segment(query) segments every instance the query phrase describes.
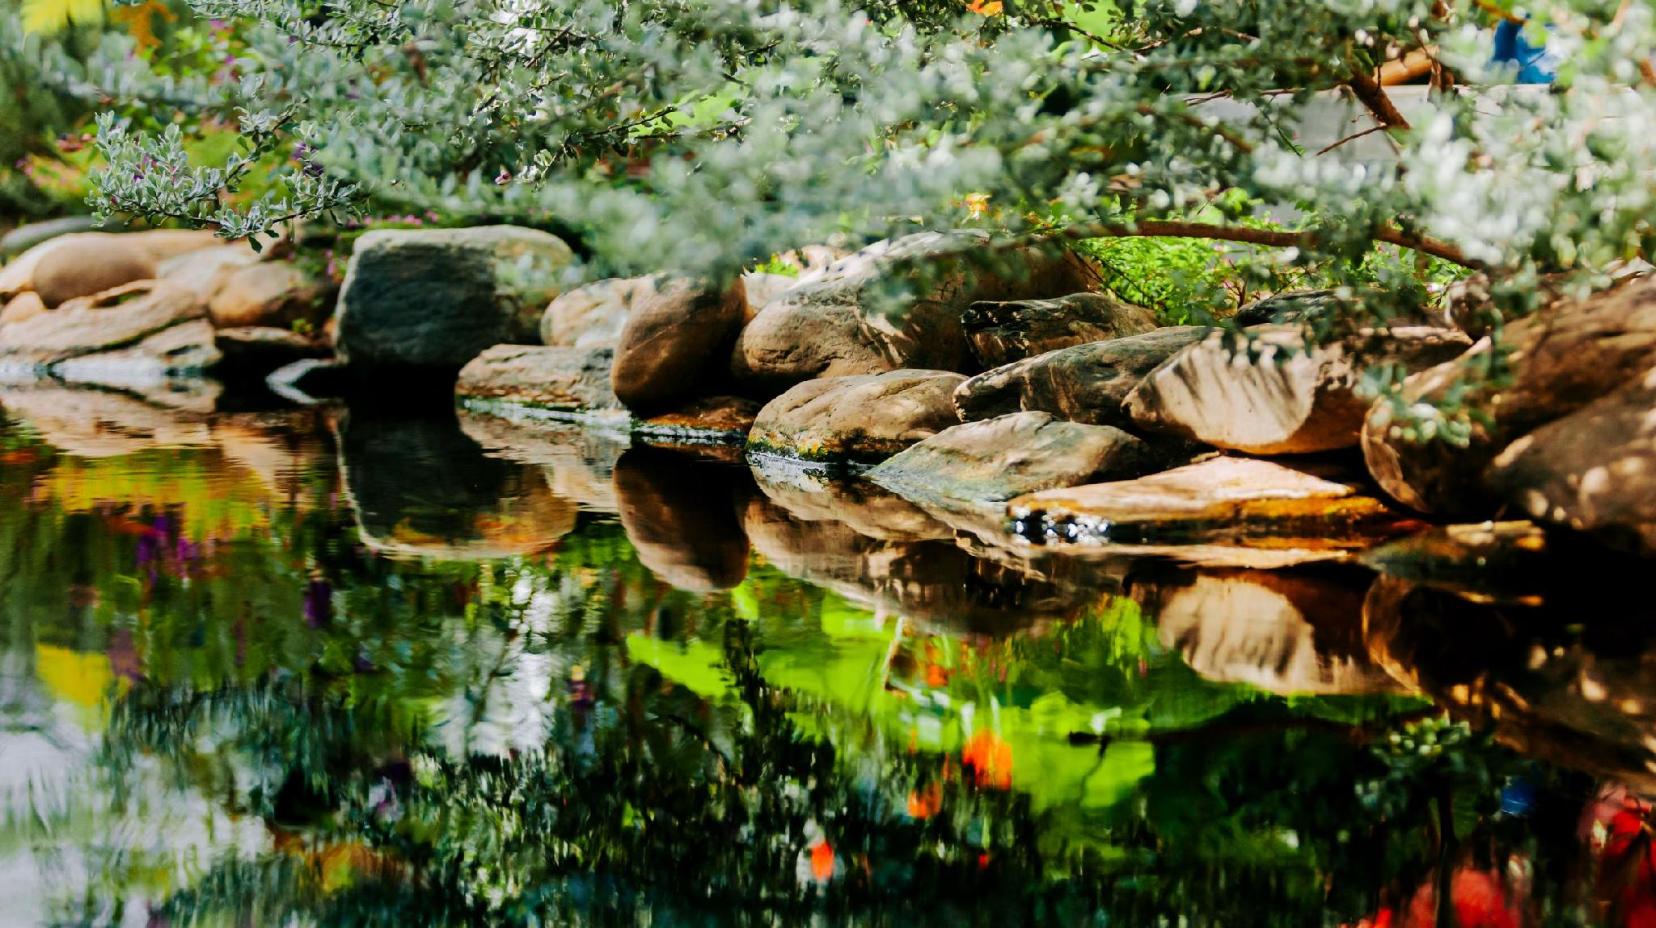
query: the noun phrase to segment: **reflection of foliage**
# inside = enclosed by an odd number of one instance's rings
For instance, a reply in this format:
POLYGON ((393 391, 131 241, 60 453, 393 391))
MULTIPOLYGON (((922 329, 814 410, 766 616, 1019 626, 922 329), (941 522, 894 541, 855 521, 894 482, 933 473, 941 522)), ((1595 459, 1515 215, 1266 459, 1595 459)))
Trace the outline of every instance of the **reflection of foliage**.
MULTIPOLYGON (((1135 602, 1103 597, 1074 622, 995 640, 930 633, 757 563, 737 590, 701 596, 670 589, 644 570, 615 521, 585 520, 547 555, 478 563, 401 562, 368 556, 347 513, 319 503, 281 506, 210 477, 213 466, 184 452, 141 482, 85 479, 121 469, 67 467, 20 441, 16 467, 0 468, 0 618, 11 650, 108 668, 108 723, 93 772, 116 813, 152 802, 156 780, 262 826, 264 843, 215 855, 185 874, 133 860, 96 819, 75 834, 102 868, 81 905, 142 891, 167 921, 331 924, 806 921, 1082 921, 1307 924, 1333 913, 1350 920, 1406 897, 1448 859, 1434 838, 1439 796, 1451 795, 1454 863, 1522 853, 1551 901, 1566 895, 1565 867, 1530 832, 1561 848, 1562 802, 1518 812, 1502 793, 1521 778, 1539 788, 1557 783, 1466 731, 1425 722, 1389 738, 1397 713, 1420 704, 1386 699, 1280 699, 1202 679, 1166 648, 1135 602), (169 560, 140 560, 166 514, 175 528, 229 500, 253 517, 207 519, 217 536, 184 559, 168 531, 169 560), (150 493, 150 510, 111 507, 110 495, 150 493)), ((333 484, 322 474, 302 498, 323 500, 333 484)))

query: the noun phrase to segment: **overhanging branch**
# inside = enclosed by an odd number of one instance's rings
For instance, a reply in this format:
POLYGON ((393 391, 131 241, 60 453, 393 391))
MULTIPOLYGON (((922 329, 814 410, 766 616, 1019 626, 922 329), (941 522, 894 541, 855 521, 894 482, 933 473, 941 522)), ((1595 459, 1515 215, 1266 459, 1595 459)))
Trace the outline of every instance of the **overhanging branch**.
MULTIPOLYGON (((1263 229, 1195 222, 1145 220, 1129 225, 1110 225, 1086 227, 1081 234, 1093 237, 1117 237, 1144 236, 1210 239, 1281 248, 1315 246, 1316 238, 1311 232, 1263 229)), ((1426 254, 1467 268, 1486 269, 1483 263, 1467 257, 1459 248, 1449 243, 1426 236, 1414 235, 1390 225, 1378 229, 1374 237, 1378 241, 1426 254)))

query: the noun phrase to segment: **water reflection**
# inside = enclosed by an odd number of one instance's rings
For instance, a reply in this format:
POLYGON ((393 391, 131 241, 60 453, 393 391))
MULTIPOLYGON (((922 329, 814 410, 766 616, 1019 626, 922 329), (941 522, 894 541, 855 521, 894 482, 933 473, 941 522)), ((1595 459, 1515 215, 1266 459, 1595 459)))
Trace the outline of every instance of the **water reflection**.
POLYGON ((1385 572, 1325 566, 1288 571, 1190 568, 1146 558, 1031 556, 978 523, 954 522, 872 489, 728 463, 575 428, 527 430, 484 417, 369 409, 213 414, 64 390, 5 393, 0 453, 0 869, 20 923, 155 924, 785 923, 832 922, 1395 924, 1633 924, 1653 899, 1644 796, 1656 792, 1649 670, 1656 645, 1621 586, 1525 536, 1479 541, 1456 537, 1375 558, 1385 572), (1455 571, 1474 541, 1483 563, 1515 563, 1511 572, 1455 571))

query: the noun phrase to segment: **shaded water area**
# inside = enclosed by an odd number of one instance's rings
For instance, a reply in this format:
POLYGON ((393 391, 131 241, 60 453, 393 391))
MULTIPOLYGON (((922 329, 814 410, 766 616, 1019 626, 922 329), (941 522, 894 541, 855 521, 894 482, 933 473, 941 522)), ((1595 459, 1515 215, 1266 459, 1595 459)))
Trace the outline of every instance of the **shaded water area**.
POLYGON ((728 452, 637 447, 599 432, 517 426, 442 410, 165 411, 114 394, 12 389, 0 395, 0 924, 246 925, 469 924, 1438 924, 1632 924, 1656 911, 1656 882, 1642 796, 1656 793, 1652 611, 1636 571, 1517 547, 1468 575, 1399 559, 1387 574, 1348 564, 1272 571, 1183 567, 1163 559, 1055 555, 987 544, 891 497, 759 473, 728 452))

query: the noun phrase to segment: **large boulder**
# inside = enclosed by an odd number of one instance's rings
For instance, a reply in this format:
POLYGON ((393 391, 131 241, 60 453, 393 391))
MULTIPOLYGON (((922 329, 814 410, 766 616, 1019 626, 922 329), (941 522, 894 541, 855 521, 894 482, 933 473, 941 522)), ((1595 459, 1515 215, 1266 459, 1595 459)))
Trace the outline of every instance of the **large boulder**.
POLYGON ((1007 508, 1017 532, 1035 541, 1173 545, 1269 539, 1270 546, 1285 547, 1290 543, 1330 549, 1361 549, 1412 523, 1392 511, 1353 482, 1265 460, 1234 457, 1218 457, 1141 478, 1044 491, 1012 499, 1007 508))
POLYGON ((160 263, 173 256, 210 247, 217 241, 212 232, 158 230, 138 233, 112 233, 86 232, 57 236, 28 250, 0 270, 0 297, 5 297, 31 289, 50 307, 138 281, 156 277, 160 263))
POLYGON ((655 279, 649 292, 636 296, 615 350, 612 383, 616 396, 632 410, 657 411, 693 396, 706 374, 723 368, 719 361, 728 355, 730 345, 743 321, 746 303, 740 279, 731 285, 716 285, 684 277, 664 276, 655 279))
POLYGON ((325 314, 323 304, 329 287, 322 281, 291 263, 268 261, 227 270, 214 287, 208 302, 209 316, 218 328, 275 327, 289 326, 299 320, 315 323, 325 314))
POLYGON ((55 309, 0 327, 0 361, 42 368, 72 358, 134 346, 149 337, 177 325, 205 317, 205 309, 190 291, 155 281, 140 281, 84 298, 75 299, 55 309))
POLYGON ((1003 501, 1032 492, 1092 482, 1136 477, 1157 467, 1160 457, 1152 445, 1110 426, 1094 426, 1058 420, 1046 413, 1024 412, 950 427, 884 461, 864 475, 871 481, 917 501, 945 506, 1003 501))
POLYGON ((1146 333, 1158 327, 1156 317, 1150 310, 1097 293, 1078 293, 1054 299, 972 303, 962 318, 973 356, 980 368, 989 369, 1057 349, 1146 333))
POLYGON ((1136 336, 1084 344, 1052 351, 996 368, 966 380, 956 391, 954 401, 959 417, 967 421, 985 419, 1020 411, 1044 411, 1060 419, 1097 425, 1132 426, 1131 417, 1124 408, 1125 400, 1147 374, 1178 351, 1200 340, 1209 330, 1200 326, 1165 327, 1136 336))
POLYGON ((1141 428, 1228 449, 1264 455, 1310 453, 1357 446, 1369 400, 1358 393, 1361 379, 1369 365, 1387 364, 1414 371, 1453 359, 1471 346, 1470 338, 1456 330, 1420 327, 1370 331, 1327 345, 1308 347, 1298 326, 1259 326, 1247 334, 1245 345, 1240 337, 1217 331, 1183 350, 1149 374, 1126 399, 1126 409, 1141 428))
POLYGON ((879 461, 958 422, 951 399, 954 388, 965 379, 960 374, 927 370, 898 370, 874 375, 831 377, 806 381, 783 393, 760 410, 748 439, 748 450, 834 464, 879 461))
POLYGON ((1492 461, 1514 440, 1629 384, 1637 383, 1656 362, 1656 280, 1641 280, 1582 300, 1557 303, 1537 314, 1507 324, 1497 338, 1483 339, 1461 357, 1408 377, 1397 397, 1384 397, 1367 413, 1361 444, 1369 470, 1384 491, 1409 507, 1447 517, 1484 518, 1498 510, 1503 497, 1486 486, 1482 477, 1492 461), (1451 407, 1470 415, 1470 432, 1453 442, 1395 418, 1396 410, 1451 407), (1483 377, 1496 351, 1503 353, 1507 376, 1483 377))
POLYGON ((610 387, 611 349, 559 348, 497 344, 482 352, 461 370, 455 389, 461 404, 475 410, 499 409, 503 414, 595 416, 625 420, 626 416, 610 387))
POLYGON ((974 233, 919 233, 868 247, 800 283, 763 308, 743 330, 731 360, 736 379, 755 390, 775 391, 809 378, 877 373, 906 367, 968 372, 975 368, 961 319, 973 302, 1047 297, 1086 290, 1093 281, 1090 269, 1077 258, 1030 248, 993 250, 987 237, 974 233))
POLYGON ((574 259, 563 240, 537 230, 504 225, 460 229, 371 231, 357 240, 339 298, 336 351, 355 368, 417 367, 456 370, 491 345, 506 343, 528 344, 538 341, 540 316, 558 290, 558 272, 574 259))
POLYGON ((1485 482, 1498 497, 1512 503, 1537 521, 1592 534, 1610 545, 1645 556, 1656 555, 1656 371, 1655 367, 1641 379, 1515 441, 1494 460, 1485 482))
POLYGON ((622 331, 631 313, 635 300, 654 292, 655 277, 603 279, 582 285, 559 295, 550 303, 542 317, 540 325, 541 343, 551 347, 582 348, 614 348, 619 344, 622 331))

